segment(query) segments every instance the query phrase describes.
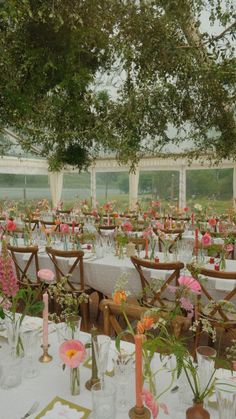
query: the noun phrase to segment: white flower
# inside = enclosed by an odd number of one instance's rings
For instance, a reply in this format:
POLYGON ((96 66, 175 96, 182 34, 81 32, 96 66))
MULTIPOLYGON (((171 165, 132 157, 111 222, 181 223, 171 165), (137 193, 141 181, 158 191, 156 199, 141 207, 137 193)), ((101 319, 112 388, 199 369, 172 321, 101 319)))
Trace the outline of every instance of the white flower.
POLYGON ((202 211, 202 206, 199 204, 195 204, 194 207, 197 211, 202 211))

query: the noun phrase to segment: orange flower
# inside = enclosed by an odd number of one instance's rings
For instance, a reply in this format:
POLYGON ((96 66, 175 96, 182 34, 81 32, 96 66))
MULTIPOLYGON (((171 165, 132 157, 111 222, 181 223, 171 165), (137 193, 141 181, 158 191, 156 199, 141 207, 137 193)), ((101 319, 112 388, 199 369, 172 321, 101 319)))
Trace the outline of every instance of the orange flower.
POLYGON ((142 334, 147 330, 151 329, 154 323, 154 319, 151 317, 145 316, 142 320, 137 323, 137 332, 138 334, 142 334))
POLYGON ((116 291, 113 295, 113 300, 115 303, 120 305, 121 303, 126 301, 127 299, 127 298, 126 294, 124 290, 119 290, 121 291, 116 291))

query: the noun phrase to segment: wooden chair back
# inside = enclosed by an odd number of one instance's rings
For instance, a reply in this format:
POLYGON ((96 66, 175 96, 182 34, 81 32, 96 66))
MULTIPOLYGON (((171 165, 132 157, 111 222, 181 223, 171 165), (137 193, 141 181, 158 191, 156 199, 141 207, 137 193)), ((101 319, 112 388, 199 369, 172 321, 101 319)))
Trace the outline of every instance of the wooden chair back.
POLYGON ((40 220, 40 222, 41 226, 45 228, 45 229, 52 228, 53 228, 54 231, 59 231, 60 225, 53 221, 48 221, 40 220))
MULTIPOLYGON (((180 229, 170 230, 165 230, 166 229, 162 230, 162 232, 171 238, 172 235, 174 235, 173 239, 170 240, 170 244, 168 248, 168 251, 171 252, 178 241, 182 239, 182 235, 184 231, 185 230, 180 229)), ((160 234, 158 234, 158 247, 160 252, 163 252, 164 248, 164 243, 160 234)))
POLYGON ((135 247, 138 251, 143 250, 145 249, 145 245, 146 241, 144 238, 140 237, 129 237, 129 242, 131 242, 135 244, 135 247))
POLYGON ((9 245, 7 247, 9 252, 10 252, 14 263, 17 277, 20 285, 30 284, 31 285, 40 285, 40 280, 38 276, 39 267, 38 254, 38 246, 21 247, 17 247, 9 245), (22 263, 22 265, 19 260, 19 256, 24 254, 30 255, 27 259, 26 264, 22 263), (33 266, 35 270, 35 274, 34 276, 36 280, 34 281, 30 279, 29 269, 33 266))
MULTIPOLYGON (((236 281, 236 277, 236 272, 217 271, 212 269, 202 268, 196 272, 196 270, 191 268, 191 264, 189 268, 194 278, 200 281, 201 285, 201 293, 198 297, 198 303, 196 308, 199 316, 203 311, 202 307, 204 307, 209 303, 215 301, 214 307, 210 310, 208 314, 204 313, 204 315, 214 322, 220 324, 223 322, 227 322, 231 323, 230 317, 222 307, 221 304, 217 304, 215 297, 213 297, 211 292, 200 278, 205 277, 214 278, 216 281, 224 279, 226 281, 236 281)), ((232 300, 236 295, 236 282, 235 283, 233 288, 230 292, 225 291, 224 301, 232 302, 232 300)), ((236 327, 236 319, 235 317, 234 327, 236 327)))
POLYGON ((79 266, 80 286, 80 293, 85 289, 84 279, 84 275, 83 260, 84 252, 79 250, 66 251, 62 250, 54 249, 50 247, 46 247, 46 251, 54 266, 57 280, 59 283, 63 277, 67 277, 67 282, 72 291, 78 291, 78 289, 73 283, 70 279, 75 269, 79 266), (72 259, 72 264, 64 264, 62 268, 60 263, 60 259, 72 259))
POLYGON ((139 274, 142 288, 143 295, 143 299, 144 303, 147 303, 154 306, 156 302, 164 309, 168 310, 168 306, 164 297, 164 293, 170 284, 176 286, 178 285, 177 279, 179 278, 181 269, 183 269, 185 265, 181 262, 178 262, 156 263, 152 261, 141 259, 135 256, 132 256, 131 260, 139 274), (147 278, 147 273, 149 269, 169 272, 168 278, 162 282, 159 289, 155 293, 151 299, 146 295, 148 294, 147 290, 150 285, 150 281, 148 277, 147 278))
MULTIPOLYGON (((117 336, 123 332, 127 327, 127 325, 122 312, 121 305, 116 304, 113 300, 109 299, 103 299, 100 303, 99 308, 103 314, 103 331, 105 335, 111 336, 115 334, 117 336)), ((189 319, 185 317, 179 315, 172 318, 170 322, 170 326, 172 330, 176 337, 178 337, 182 334, 189 329, 191 323, 189 319)), ((147 310, 147 307, 139 306, 141 305, 127 303, 125 306, 125 312, 132 325, 135 320, 137 321, 141 320, 147 310)), ((155 317, 154 321, 156 321, 160 318, 167 318, 169 313, 160 311, 155 313, 155 317)), ((130 341, 131 335, 123 335, 122 339, 126 341, 130 341)))
MULTIPOLYGON (((104 299, 99 303, 99 308, 103 314, 103 322, 104 334, 110 336, 115 333, 117 337, 124 329, 126 324, 121 311, 121 306, 113 302, 113 300, 108 299, 104 299)), ((143 314, 147 311, 147 307, 142 307, 138 305, 132 304, 126 304, 125 310, 127 315, 129 319, 134 320, 141 320, 143 314)), ((124 336, 123 340, 130 341, 130 336, 124 336)))

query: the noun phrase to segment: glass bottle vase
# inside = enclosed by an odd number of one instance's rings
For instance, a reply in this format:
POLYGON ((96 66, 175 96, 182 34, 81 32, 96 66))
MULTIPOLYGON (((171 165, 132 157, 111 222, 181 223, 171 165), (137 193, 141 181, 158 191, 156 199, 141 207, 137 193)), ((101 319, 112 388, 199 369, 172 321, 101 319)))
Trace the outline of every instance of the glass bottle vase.
POLYGON ((70 368, 70 390, 72 396, 80 394, 80 372, 79 367, 75 367, 77 368, 70 368))

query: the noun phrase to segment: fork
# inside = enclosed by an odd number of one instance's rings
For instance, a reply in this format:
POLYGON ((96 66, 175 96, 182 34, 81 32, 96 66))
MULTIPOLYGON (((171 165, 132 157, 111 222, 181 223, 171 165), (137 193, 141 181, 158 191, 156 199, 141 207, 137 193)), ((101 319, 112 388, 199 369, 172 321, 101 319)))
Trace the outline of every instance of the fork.
POLYGON ((36 411, 39 405, 40 404, 36 401, 31 407, 25 414, 22 418, 21 416, 21 419, 24 419, 28 417, 36 411))

